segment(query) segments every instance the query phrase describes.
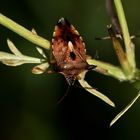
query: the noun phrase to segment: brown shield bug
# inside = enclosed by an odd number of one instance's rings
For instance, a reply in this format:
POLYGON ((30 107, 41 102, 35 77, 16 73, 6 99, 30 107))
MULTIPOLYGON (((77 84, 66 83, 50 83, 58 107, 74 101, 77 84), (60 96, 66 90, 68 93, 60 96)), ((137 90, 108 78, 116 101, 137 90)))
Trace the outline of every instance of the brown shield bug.
POLYGON ((52 64, 54 64, 55 68, 55 72, 56 71, 64 75, 67 81, 70 86, 74 84, 74 82, 78 77, 79 74, 85 70, 90 70, 94 68, 96 66, 92 65, 89 65, 86 60, 86 53, 85 44, 82 38, 74 27, 74 26, 69 23, 65 18, 60 18, 57 23, 53 34, 52 45, 52 54, 53 58, 52 64))

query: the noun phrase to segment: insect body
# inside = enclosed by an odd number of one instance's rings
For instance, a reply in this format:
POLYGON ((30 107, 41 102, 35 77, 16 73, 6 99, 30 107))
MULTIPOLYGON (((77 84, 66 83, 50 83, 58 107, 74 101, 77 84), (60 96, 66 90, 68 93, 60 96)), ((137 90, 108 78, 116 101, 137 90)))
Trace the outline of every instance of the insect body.
POLYGON ((55 66, 58 72, 64 75, 69 85, 73 85, 75 80, 79 77, 78 76, 82 71, 92 69, 96 66, 92 65, 89 65, 86 60, 86 54, 85 43, 84 43, 82 38, 79 34, 77 30, 64 18, 62 18, 58 21, 53 34, 52 45, 52 54, 54 58, 55 62, 55 66))

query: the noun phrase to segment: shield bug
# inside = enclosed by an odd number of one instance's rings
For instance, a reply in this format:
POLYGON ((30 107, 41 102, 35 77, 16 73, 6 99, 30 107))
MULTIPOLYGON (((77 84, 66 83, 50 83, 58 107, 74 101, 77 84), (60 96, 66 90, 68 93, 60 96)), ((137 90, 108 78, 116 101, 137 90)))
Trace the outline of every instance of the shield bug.
POLYGON ((74 26, 69 23, 65 18, 60 18, 57 23, 53 34, 52 45, 52 55, 53 61, 50 61, 54 64, 55 68, 55 72, 56 71, 64 75, 67 81, 70 86, 74 84, 74 82, 78 77, 79 74, 85 70, 90 70, 94 68, 96 66, 92 65, 89 65, 86 60, 86 53, 85 44, 82 38, 74 27, 74 26))

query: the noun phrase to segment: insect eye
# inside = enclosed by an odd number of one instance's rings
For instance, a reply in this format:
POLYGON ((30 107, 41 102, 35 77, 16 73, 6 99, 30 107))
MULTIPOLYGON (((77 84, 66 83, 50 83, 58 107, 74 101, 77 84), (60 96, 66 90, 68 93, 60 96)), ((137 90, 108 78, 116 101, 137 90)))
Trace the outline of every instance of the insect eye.
POLYGON ((70 52, 70 58, 73 60, 77 59, 76 58, 76 56, 74 52, 70 52))

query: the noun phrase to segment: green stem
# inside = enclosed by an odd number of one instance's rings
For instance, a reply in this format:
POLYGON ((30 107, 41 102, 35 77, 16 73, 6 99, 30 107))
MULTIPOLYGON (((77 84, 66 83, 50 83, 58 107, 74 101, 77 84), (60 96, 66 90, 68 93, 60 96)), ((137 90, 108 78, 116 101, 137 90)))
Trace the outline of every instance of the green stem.
POLYGON ((7 17, 0 13, 0 24, 1 24, 6 27, 8 28, 19 35, 31 42, 37 45, 46 49, 50 49, 50 42, 47 40, 33 33, 22 26, 13 21, 7 17))
POLYGON ((135 58, 134 45, 131 40, 127 24, 123 8, 121 0, 114 0, 114 2, 116 9, 118 17, 122 31, 125 45, 126 49, 126 54, 128 61, 133 69, 134 70, 136 66, 135 58))
POLYGON ((95 68, 95 71, 99 72, 105 75, 111 76, 121 81, 123 81, 128 80, 124 73, 121 69, 121 68, 115 66, 111 64, 101 61, 93 59, 87 59, 87 62, 91 65, 96 65, 97 67, 97 71, 95 68))
POLYGON ((131 67, 126 56, 126 54, 123 49, 120 42, 119 43, 119 39, 117 38, 113 29, 112 26, 109 25, 107 26, 109 34, 112 40, 113 46, 119 61, 124 72, 126 76, 130 76, 132 71, 131 72, 131 67))

